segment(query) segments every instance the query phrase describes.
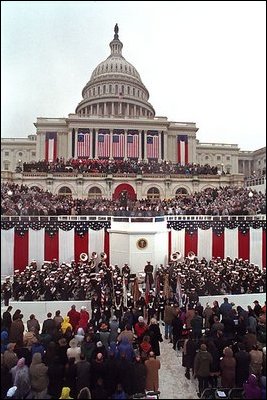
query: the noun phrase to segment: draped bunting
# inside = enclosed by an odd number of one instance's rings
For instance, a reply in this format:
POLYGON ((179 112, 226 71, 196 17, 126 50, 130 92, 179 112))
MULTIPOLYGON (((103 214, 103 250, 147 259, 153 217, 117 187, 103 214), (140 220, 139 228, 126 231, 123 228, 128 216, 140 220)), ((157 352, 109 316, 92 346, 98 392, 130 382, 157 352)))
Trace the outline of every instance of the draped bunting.
POLYGON ((27 230, 29 231, 20 232, 13 228, 9 230, 2 230, 1 240, 2 246, 1 259, 2 275, 9 275, 13 274, 14 269, 24 270, 25 266, 29 265, 32 260, 36 260, 37 265, 41 265, 44 261, 51 261, 55 258, 60 263, 65 262, 69 263, 73 260, 78 261, 81 253, 86 253, 90 256, 94 250, 98 255, 103 251, 109 256, 109 234, 106 229, 96 230, 89 229, 85 233, 79 232, 75 229, 65 230, 59 229, 51 234, 43 228, 38 231, 27 230), (33 250, 36 246, 36 251, 33 250))
POLYGON ((229 256, 231 258, 241 258, 266 269, 266 256, 264 251, 265 245, 266 232, 263 228, 255 229, 251 227, 245 232, 237 228, 231 229, 225 228, 223 232, 218 234, 218 233, 210 228, 205 230, 199 228, 191 233, 184 228, 179 230, 171 230, 171 238, 168 242, 171 244, 169 256, 177 250, 185 256, 192 250, 198 258, 204 257, 208 260, 214 257, 218 257, 225 258, 229 256))

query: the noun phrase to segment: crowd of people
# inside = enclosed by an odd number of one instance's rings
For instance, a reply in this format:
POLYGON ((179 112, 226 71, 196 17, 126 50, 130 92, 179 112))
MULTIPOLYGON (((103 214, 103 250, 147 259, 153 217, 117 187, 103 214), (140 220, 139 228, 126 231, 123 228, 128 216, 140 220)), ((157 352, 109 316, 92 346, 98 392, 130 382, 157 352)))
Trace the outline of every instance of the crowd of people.
POLYGON ((193 194, 179 195, 170 199, 142 199, 133 201, 129 199, 125 203, 119 200, 111 200, 103 198, 93 199, 80 199, 67 196, 53 194, 49 191, 45 191, 36 187, 31 188, 25 185, 20 185, 8 182, 1 184, 1 215, 104 215, 127 216, 146 216, 169 215, 244 215, 266 214, 266 194, 235 186, 228 186, 216 188, 209 188, 193 194), (251 191, 252 195, 248 196, 251 191))
POLYGON ((64 158, 58 158, 54 161, 49 161, 45 160, 26 163, 28 162, 23 163, 22 167, 18 166, 17 168, 17 172, 44 172, 49 173, 58 172, 93 173, 116 174, 132 173, 133 174, 166 174, 199 175, 214 175, 225 173, 220 170, 218 171, 217 167, 208 164, 202 165, 195 163, 189 163, 185 165, 181 165, 180 163, 173 163, 170 161, 165 161, 159 162, 151 160, 148 162, 131 159, 124 160, 120 159, 111 160, 107 159, 95 159, 83 158, 64 160, 64 158))
POLYGON ((262 399, 266 394, 266 303, 262 305, 255 299, 254 307, 248 306, 246 310, 229 302, 226 296, 220 306, 217 301, 204 306, 194 298, 179 304, 171 299, 166 299, 158 314, 155 310, 149 315, 137 300, 123 308, 122 313, 118 313, 116 307, 108 314, 103 313, 96 319, 96 307, 103 307, 101 295, 96 290, 90 311, 84 306, 78 311, 74 303, 65 316, 58 309, 53 316, 50 312, 42 323, 32 313, 27 321, 18 308, 12 316, 12 305, 3 313, 1 323, 1 390, 2 398, 26 399, 42 399, 46 398, 59 399, 83 398, 104 399, 126 399, 136 393, 143 393, 147 390, 159 391, 160 353, 161 343, 165 340, 172 344, 174 352, 182 351, 182 364, 185 369, 185 378, 189 380, 192 374, 198 381, 198 398, 207 387, 220 388, 243 388, 246 399, 262 399), (160 323, 165 333, 161 333, 160 323))
MULTIPOLYGON (((84 261, 59 264, 55 258, 52 262, 44 262, 41 268, 37 268, 37 262, 33 261, 22 271, 16 270, 12 280, 8 276, 0 289, 2 298, 7 306, 10 299, 17 301, 55 301, 90 300, 95 292, 102 294, 103 302, 109 314, 111 305, 117 303, 120 310, 130 301, 136 301, 154 287, 150 304, 145 305, 158 313, 161 291, 164 295, 164 299, 171 299, 181 305, 182 298, 186 298, 192 302, 193 296, 198 300, 199 296, 220 295, 230 295, 256 293, 266 293, 266 270, 246 260, 236 258, 232 260, 229 256, 225 260, 219 257, 208 260, 203 257, 200 261, 195 255, 182 260, 174 261, 165 266, 161 265, 155 270, 149 261, 144 269, 144 273, 149 279, 149 287, 135 274, 131 274, 131 267, 125 263, 121 268, 117 265, 107 265, 104 259, 98 261, 94 258, 84 261), (125 294, 124 285, 130 294, 130 299, 125 294), (150 274, 145 272, 151 270, 150 274)), ((100 315, 102 311, 98 310, 96 316, 100 315)))

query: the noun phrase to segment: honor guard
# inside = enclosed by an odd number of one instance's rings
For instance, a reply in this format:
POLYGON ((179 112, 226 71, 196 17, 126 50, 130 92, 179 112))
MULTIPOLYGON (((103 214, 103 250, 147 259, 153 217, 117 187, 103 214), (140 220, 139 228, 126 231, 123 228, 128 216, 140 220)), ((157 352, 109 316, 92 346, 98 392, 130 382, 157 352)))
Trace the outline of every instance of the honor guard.
POLYGON ((164 319, 164 310, 166 302, 165 299, 163 292, 164 291, 160 291, 160 293, 158 294, 156 299, 157 303, 157 320, 160 321, 160 318, 162 322, 164 319))
POLYGON ((154 282, 153 273, 153 268, 154 270, 153 266, 150 261, 147 261, 147 263, 144 269, 145 275, 146 273, 145 278, 145 284, 148 280, 149 286, 150 290, 151 289, 154 282))
POLYGON ((129 290, 130 274, 130 268, 126 262, 122 268, 122 276, 124 277, 124 281, 126 286, 126 289, 129 290))
POLYGON ((114 306, 114 314, 119 322, 121 321, 122 313, 122 292, 118 290, 115 291, 114 306))
POLYGON ((149 324, 150 323, 150 319, 153 318, 156 313, 156 305, 155 296, 153 294, 153 290, 150 290, 148 298, 148 302, 146 307, 147 311, 147 324, 149 324))

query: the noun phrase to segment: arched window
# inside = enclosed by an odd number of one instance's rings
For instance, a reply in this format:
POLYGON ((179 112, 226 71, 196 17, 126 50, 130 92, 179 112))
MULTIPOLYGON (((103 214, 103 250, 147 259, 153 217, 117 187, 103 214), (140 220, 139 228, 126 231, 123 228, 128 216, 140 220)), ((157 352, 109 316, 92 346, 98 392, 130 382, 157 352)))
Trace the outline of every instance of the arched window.
POLYGON ((67 196, 71 196, 72 194, 71 188, 70 190, 68 187, 64 186, 60 188, 58 194, 60 195, 67 196))
POLYGON ((158 188, 154 187, 153 187, 149 189, 147 193, 147 198, 150 199, 159 199, 160 197, 160 193, 158 188))
POLYGON ((188 191, 184 188, 180 187, 182 188, 178 188, 175 193, 175 196, 183 195, 187 195, 188 193, 188 191))
POLYGON ((103 85, 103 93, 106 93, 106 85, 103 85))
POLYGON ((97 199, 102 198, 102 194, 101 190, 97 187, 93 187, 89 189, 88 194, 88 198, 91 199, 97 199))

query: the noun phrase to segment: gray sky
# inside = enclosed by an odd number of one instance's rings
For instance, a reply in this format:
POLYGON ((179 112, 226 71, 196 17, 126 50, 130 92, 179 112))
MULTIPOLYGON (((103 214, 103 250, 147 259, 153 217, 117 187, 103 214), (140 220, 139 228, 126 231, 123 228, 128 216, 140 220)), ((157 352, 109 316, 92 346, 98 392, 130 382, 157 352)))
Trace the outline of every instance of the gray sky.
POLYGON ((196 122, 198 129, 197 138, 202 142, 237 143, 242 150, 253 150, 265 146, 266 114, 266 1, 216 2, 160 1, 156 2, 136 1, 127 2, 81 1, 37 1, 1 2, 2 108, 2 137, 24 137, 35 132, 34 123, 37 117, 66 117, 73 112, 81 99, 81 91, 90 78, 93 69, 110 54, 109 42, 113 39, 115 22, 119 24, 119 38, 124 44, 122 55, 135 66, 150 94, 150 101, 158 116, 166 116, 170 121, 185 122, 196 122))

